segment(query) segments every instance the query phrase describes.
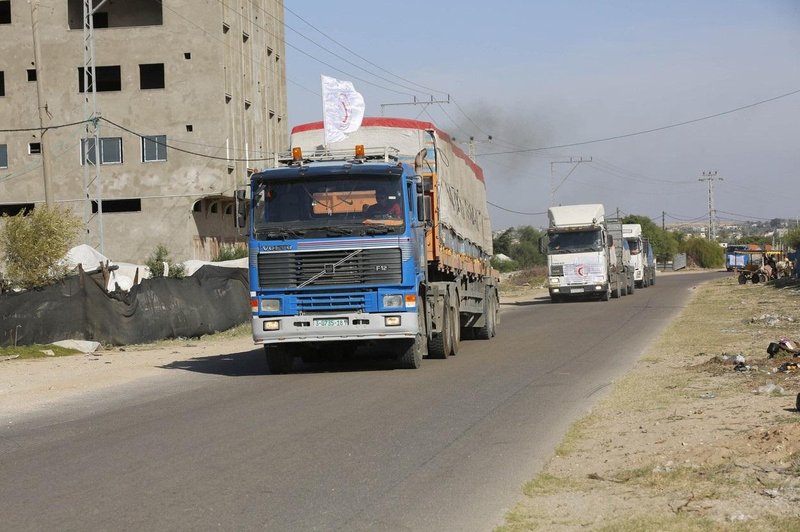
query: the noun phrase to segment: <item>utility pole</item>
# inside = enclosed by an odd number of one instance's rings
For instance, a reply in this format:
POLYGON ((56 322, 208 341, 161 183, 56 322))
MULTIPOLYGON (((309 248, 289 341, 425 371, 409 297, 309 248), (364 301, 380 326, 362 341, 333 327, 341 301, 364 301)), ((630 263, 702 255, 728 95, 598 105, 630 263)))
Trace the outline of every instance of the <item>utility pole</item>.
POLYGON ((37 103, 40 131, 39 136, 42 164, 42 171, 44 184, 45 202, 48 207, 52 207, 54 203, 50 170, 49 151, 48 144, 45 139, 45 135, 48 131, 45 127, 45 118, 48 114, 48 109, 46 99, 44 95, 44 70, 42 62, 42 57, 38 35, 38 14, 39 0, 30 0, 31 10, 32 33, 34 57, 34 65, 36 77, 37 103))
POLYGON ((717 170, 712 171, 702 171, 703 178, 699 178, 698 181, 706 181, 708 185, 708 205, 709 229, 708 240, 716 240, 716 231, 715 224, 716 212, 714 206, 713 184, 715 180, 723 180, 723 177, 717 177, 717 170))
POLYGON ((662 211, 662 231, 665 231, 665 211, 662 211))
POLYGON ((435 100, 431 94, 430 100, 417 100, 415 95, 412 102, 386 103, 380 105, 381 109, 381 116, 383 116, 385 107, 396 106, 403 106, 412 105, 410 106, 420 105, 424 106, 422 113, 428 106, 434 104, 450 103, 450 94, 447 95, 447 100, 435 100))
POLYGON ((97 220, 100 254, 104 253, 104 239, 101 183, 100 178, 101 152, 100 142, 99 121, 100 116, 97 109, 94 35, 93 16, 97 11, 108 0, 101 0, 95 5, 94 0, 83 0, 83 51, 84 55, 83 76, 84 99, 83 110, 87 119, 84 138, 82 142, 85 205, 84 203, 84 215, 85 243, 90 244, 89 239, 90 233, 89 226, 92 215, 92 196, 89 189, 93 183, 95 187, 94 201, 97 205, 97 220), (90 166, 94 168, 94 178, 90 179, 89 172, 90 166))
MULTIPOLYGON (((460 144, 466 144, 469 158, 474 162, 477 162, 476 143, 492 143, 493 139, 492 135, 488 135, 487 140, 476 140, 474 136, 470 136, 468 142, 460 144)), ((452 141, 456 143, 456 138, 452 136, 452 141)))
POLYGON ((576 157, 570 156, 568 160, 559 160, 550 162, 551 199, 550 202, 551 207, 555 205, 555 193, 560 187, 577 168, 580 163, 588 162, 592 162, 592 157, 585 158, 583 157, 576 157), (573 166, 567 174, 556 187, 554 177, 554 164, 572 164, 573 166))

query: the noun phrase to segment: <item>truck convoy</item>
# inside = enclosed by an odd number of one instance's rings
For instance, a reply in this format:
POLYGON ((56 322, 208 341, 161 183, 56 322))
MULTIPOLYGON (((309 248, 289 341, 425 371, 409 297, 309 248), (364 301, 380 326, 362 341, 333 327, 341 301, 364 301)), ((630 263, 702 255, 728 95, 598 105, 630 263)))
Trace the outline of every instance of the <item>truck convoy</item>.
POLYGON ((323 122, 295 126, 291 134, 292 156, 282 160, 283 165, 252 174, 247 198, 242 190, 237 192, 237 224, 249 226, 249 269, 253 340, 264 345, 267 364, 272 373, 289 373, 297 356, 306 361, 336 359, 367 343, 381 348, 406 368, 419 368, 423 357, 442 358, 457 354, 461 338, 489 339, 495 335, 499 310, 498 275, 491 267, 492 242, 483 171, 455 145, 450 136, 428 122, 388 118, 364 118, 361 127, 333 150, 324 146, 323 122))
POLYGON ((642 288, 655 284, 656 266, 655 259, 651 243, 642 237, 642 228, 640 224, 623 224, 622 228, 624 238, 628 243, 630 250, 630 264, 634 274, 634 279, 637 287, 642 288))
POLYGON ((599 297, 603 302, 627 292, 625 267, 617 255, 616 245, 623 246, 622 242, 616 243, 606 227, 605 212, 603 204, 584 204, 582 205, 554 206, 548 209, 549 225, 547 234, 541 241, 542 252, 547 254, 549 294, 552 302, 559 302, 567 298, 586 297, 599 297))
MULTIPOLYGON (((629 242, 624 237, 624 233, 622 221, 618 219, 606 219, 606 227, 614 242, 614 246, 617 256, 617 263, 619 272, 624 277, 623 287, 619 295, 626 295, 631 294, 635 291, 634 269, 631 263, 632 254, 629 242)), ((612 297, 618 297, 616 293, 612 293, 612 297)))

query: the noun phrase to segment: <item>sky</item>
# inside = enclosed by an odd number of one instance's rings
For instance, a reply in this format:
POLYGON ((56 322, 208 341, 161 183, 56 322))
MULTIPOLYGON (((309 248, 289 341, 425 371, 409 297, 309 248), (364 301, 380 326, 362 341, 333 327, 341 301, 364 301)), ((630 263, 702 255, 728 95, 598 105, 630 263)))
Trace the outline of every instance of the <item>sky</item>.
POLYGON ((493 230, 525 225, 545 227, 550 204, 603 203, 607 212, 643 215, 672 225, 708 221, 709 193, 704 173, 712 175, 714 204, 720 223, 800 217, 800 0, 541 1, 537 0, 496 2, 407 0, 400 3, 350 0, 346 3, 285 1, 287 87, 290 126, 322 119, 320 74, 351 81, 365 99, 367 116, 393 116, 433 122, 461 142, 473 137, 477 162, 484 170, 493 230), (415 101, 450 102, 409 105, 415 101))

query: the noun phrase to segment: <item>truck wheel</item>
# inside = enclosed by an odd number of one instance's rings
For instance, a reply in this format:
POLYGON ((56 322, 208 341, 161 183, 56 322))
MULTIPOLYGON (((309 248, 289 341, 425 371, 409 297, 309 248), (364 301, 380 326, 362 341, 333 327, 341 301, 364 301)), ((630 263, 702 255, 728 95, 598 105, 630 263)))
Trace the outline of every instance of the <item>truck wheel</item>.
POLYGON ((652 286, 656 284, 656 275, 655 270, 654 270, 651 275, 650 282, 650 286, 652 286))
POLYGON ((633 294, 635 290, 635 282, 631 281, 627 286, 626 288, 627 292, 628 295, 633 294))
POLYGON ((608 301, 612 296, 617 298, 620 297, 620 293, 619 286, 615 284, 614 292, 612 295, 612 290, 610 284, 605 292, 601 294, 600 301, 608 301))
POLYGON ((291 372, 294 361, 294 355, 288 350, 287 346, 269 345, 264 346, 266 360, 268 368, 271 374, 285 374, 291 372))
POLYGON ((419 312, 418 317, 419 327, 418 332, 414 340, 409 342, 407 341, 401 345, 398 357, 399 366, 404 369, 417 369, 421 366, 422 360, 428 354, 427 335, 425 327, 425 320, 423 312, 419 312))
POLYGON ((484 325, 475 329, 475 335, 477 339, 484 340, 488 340, 495 336, 495 325, 496 323, 495 318, 496 308, 494 298, 488 294, 484 299, 483 309, 484 317, 484 325))
POLYGON ((452 347, 452 329, 450 308, 446 299, 443 310, 441 331, 433 334, 429 346, 429 357, 437 359, 445 359, 451 353, 452 347))
POLYGON ((461 335, 460 318, 460 312, 458 307, 458 303, 456 303, 456 308, 453 310, 451 324, 452 331, 451 338, 451 349, 450 356, 457 356, 460 346, 461 335))

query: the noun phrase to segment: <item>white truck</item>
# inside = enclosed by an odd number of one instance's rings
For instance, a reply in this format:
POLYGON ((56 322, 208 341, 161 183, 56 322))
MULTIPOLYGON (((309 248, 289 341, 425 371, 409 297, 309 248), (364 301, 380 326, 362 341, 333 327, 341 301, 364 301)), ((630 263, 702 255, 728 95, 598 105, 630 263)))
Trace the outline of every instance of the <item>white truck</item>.
POLYGON ((655 284, 655 272, 656 268, 651 245, 642 235, 642 228, 640 224, 623 224, 622 229, 624 238, 628 243, 630 250, 630 264, 633 270, 636 286, 640 288, 645 288, 651 285, 655 284))
POLYGON ((623 272, 623 265, 618 262, 614 239, 607 230, 605 219, 605 210, 603 204, 583 204, 581 205, 555 206, 548 209, 549 225, 546 235, 540 243, 541 251, 548 256, 548 284, 551 301, 555 303, 569 298, 586 297, 597 297, 606 302, 611 297, 618 297, 627 292, 626 281, 623 272))

